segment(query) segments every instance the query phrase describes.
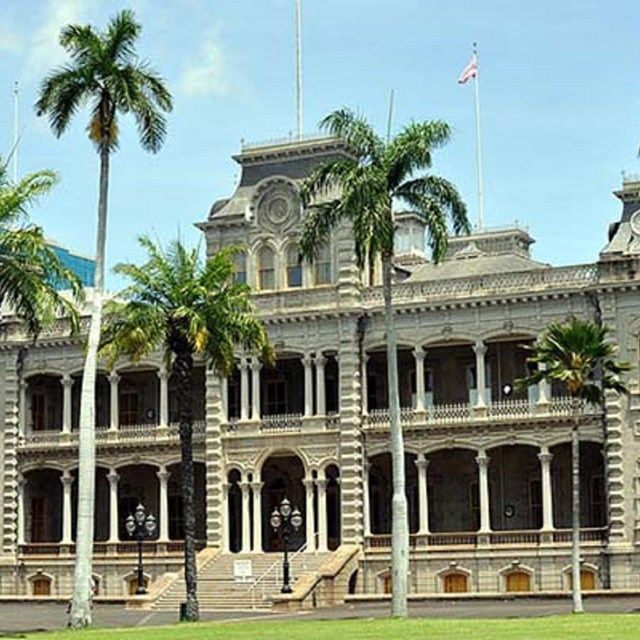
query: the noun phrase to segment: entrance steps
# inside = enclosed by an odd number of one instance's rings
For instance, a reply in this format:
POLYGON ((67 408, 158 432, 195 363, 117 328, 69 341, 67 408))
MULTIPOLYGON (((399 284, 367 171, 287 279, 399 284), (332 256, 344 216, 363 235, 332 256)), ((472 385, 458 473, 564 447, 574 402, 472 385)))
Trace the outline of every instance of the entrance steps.
MULTIPOLYGON (((198 568, 198 600, 201 611, 239 610, 270 610, 273 595, 279 593, 282 585, 282 553, 221 553, 204 562, 198 568), (242 564, 248 570, 250 562, 250 570, 241 582, 235 575, 242 564)), ((306 574, 317 572, 330 556, 331 552, 299 552, 290 555, 292 585, 306 574)), ((151 610, 179 612, 180 603, 185 600, 185 584, 182 574, 159 596, 151 606, 151 610)))

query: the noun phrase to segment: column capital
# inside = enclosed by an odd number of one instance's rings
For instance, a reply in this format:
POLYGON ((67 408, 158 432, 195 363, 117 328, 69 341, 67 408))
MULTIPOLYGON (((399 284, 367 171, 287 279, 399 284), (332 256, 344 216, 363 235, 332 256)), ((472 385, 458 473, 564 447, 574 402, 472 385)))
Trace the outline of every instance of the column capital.
POLYGON ((248 494, 249 490, 251 487, 251 483, 247 481, 243 481, 239 483, 238 483, 243 495, 248 494))
POLYGON ((548 450, 546 451, 542 451, 538 454, 538 458, 540 462, 544 464, 546 463, 547 464, 551 462, 554 456, 548 450))
POLYGON ((74 379, 68 374, 64 374, 61 379, 61 383, 63 387, 72 387, 74 382, 74 379))
POLYGON ((328 482, 326 478, 319 478, 315 480, 319 490, 325 490, 328 482))
POLYGON ((120 476, 115 469, 111 469, 106 475, 107 479, 111 485, 117 485, 119 481, 120 477, 120 476))
POLYGON ((414 348, 413 353, 415 359, 417 360, 421 360, 423 361, 426 357, 427 353, 425 349, 421 346, 419 346, 414 348))
POLYGON ((166 484, 171 476, 171 472, 170 472, 165 469, 160 469, 160 470, 156 472, 157 478, 159 479, 160 483, 162 483, 166 484))
POLYGON ((264 486, 265 483, 261 481, 255 481, 250 483, 250 485, 251 489, 255 492, 257 492, 261 491, 264 486))
POLYGON ((164 368, 159 368, 156 372, 157 377, 162 381, 166 381, 170 378, 170 373, 164 368))
POLYGON ((304 478, 302 482, 307 489, 313 489, 314 486, 316 482, 317 481, 313 478, 304 478))
POLYGON ((70 487, 72 485, 74 481, 74 477, 67 471, 66 470, 60 478, 61 483, 66 487, 70 487))
POLYGON ((251 360, 251 362, 250 366, 252 371, 259 371, 262 369, 263 365, 259 358, 254 356, 251 360))
POLYGON ((108 378, 110 383, 113 384, 118 384, 121 378, 117 372, 113 371, 109 374, 108 378))
POLYGON ((19 382, 19 386, 20 390, 24 391, 28 388, 29 384, 30 383, 26 380, 22 379, 19 382))
POLYGON ((485 468, 488 466, 490 459, 489 457, 484 450, 480 450, 478 454, 475 459, 477 463, 480 468, 485 468))
POLYGON ((313 358, 312 358, 311 354, 305 354, 301 359, 302 362, 305 369, 307 369, 311 367, 313 362, 313 358))
POLYGON ((320 352, 315 354, 314 360, 315 366, 319 368, 323 368, 325 365, 327 361, 327 359, 322 352, 320 352))
POLYGON ((240 370, 248 370, 249 365, 249 361, 248 357, 244 356, 240 356, 239 360, 237 365, 240 370))
POLYGON ((425 470, 428 468, 429 464, 429 460, 423 457, 424 458, 419 458, 415 461, 416 467, 417 467, 419 471, 425 470))
POLYGON ((477 339, 475 343, 472 348, 473 348, 474 352, 477 356, 483 356, 486 354, 487 350, 487 346, 481 339, 477 339))

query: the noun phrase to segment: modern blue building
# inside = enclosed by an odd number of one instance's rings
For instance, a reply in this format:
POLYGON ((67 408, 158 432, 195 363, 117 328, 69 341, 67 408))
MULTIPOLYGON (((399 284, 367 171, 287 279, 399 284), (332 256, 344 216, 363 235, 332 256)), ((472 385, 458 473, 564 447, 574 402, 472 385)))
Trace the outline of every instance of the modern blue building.
MULTIPOLYGON (((48 240, 49 245, 58 256, 63 266, 74 272, 80 279, 83 286, 88 287, 93 287, 95 282, 95 260, 72 252, 65 247, 52 240, 48 240)), ((67 288, 65 283, 61 283, 56 287, 59 289, 67 288)))

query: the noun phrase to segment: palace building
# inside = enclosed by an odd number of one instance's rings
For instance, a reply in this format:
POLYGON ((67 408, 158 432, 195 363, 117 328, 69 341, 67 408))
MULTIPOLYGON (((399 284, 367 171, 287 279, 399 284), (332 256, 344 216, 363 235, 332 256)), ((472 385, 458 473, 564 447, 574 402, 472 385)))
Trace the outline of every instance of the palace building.
MULTIPOLYGON (((640 180, 626 179, 616 195, 623 203, 622 214, 603 236, 603 249, 592 263, 557 268, 534 260, 529 253, 533 240, 524 228, 510 228, 451 238, 445 261, 435 266, 425 253, 425 230, 419 217, 401 211, 397 217, 397 266, 394 294, 410 532, 410 595, 446 593, 567 592, 570 588, 571 465, 570 456, 571 404, 560 389, 543 383, 520 392, 513 382, 527 374, 526 349, 550 323, 572 315, 597 319, 610 327, 622 359, 633 363, 627 378, 631 396, 607 395, 605 407, 588 406, 581 429, 582 581, 585 590, 640 590, 639 516, 640 492, 640 388, 638 384, 640 313, 640 180)), ((224 380, 200 363, 196 373, 193 403, 200 605, 203 609, 295 601, 304 606, 390 591, 391 467, 382 289, 377 268, 362 274, 355 265, 351 228, 340 227, 312 264, 299 264, 296 244, 304 215, 298 193, 299 182, 319 163, 345 152, 337 139, 319 138, 244 147, 234 159, 241 165, 241 180, 232 196, 215 202, 206 220, 199 222, 210 255, 226 244, 241 244, 236 277, 252 285, 254 301, 277 352, 276 365, 268 369, 253 355, 238 352, 234 375, 224 380), (301 511, 302 525, 292 537, 293 596, 277 596, 283 539, 270 525, 270 515, 285 496, 301 511)), ((33 343, 16 320, 5 315, 0 326, 0 402, 2 407, 0 595, 69 596, 73 573, 80 389, 83 362, 82 337, 70 337, 65 318, 33 343)), ((179 446, 173 382, 159 356, 135 365, 122 361, 111 371, 100 369, 97 381, 97 442, 94 571, 99 597, 125 598, 135 586, 136 546, 126 533, 125 520, 140 502, 158 518, 157 537, 144 543, 148 607, 173 607, 183 596, 179 446)))

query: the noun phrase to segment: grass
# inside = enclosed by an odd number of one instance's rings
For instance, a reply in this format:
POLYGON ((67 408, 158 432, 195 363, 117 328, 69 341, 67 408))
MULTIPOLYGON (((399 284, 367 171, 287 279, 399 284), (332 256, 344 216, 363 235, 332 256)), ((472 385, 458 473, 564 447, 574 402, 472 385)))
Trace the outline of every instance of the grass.
POLYGON ((440 619, 418 618, 398 620, 388 619, 368 619, 329 621, 272 619, 267 621, 187 623, 172 626, 119 629, 91 629, 80 631, 62 631, 15 637, 45 640, 156 640, 167 638, 174 640, 394 640, 566 640, 573 637, 582 640, 625 640, 639 637, 640 618, 634 615, 596 614, 575 615, 512 619, 440 619))

